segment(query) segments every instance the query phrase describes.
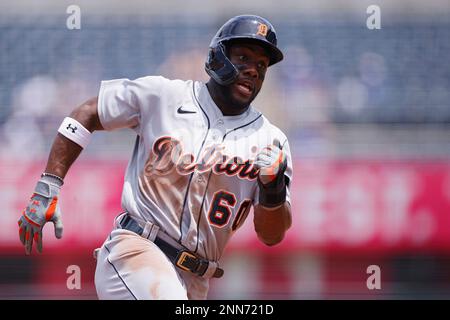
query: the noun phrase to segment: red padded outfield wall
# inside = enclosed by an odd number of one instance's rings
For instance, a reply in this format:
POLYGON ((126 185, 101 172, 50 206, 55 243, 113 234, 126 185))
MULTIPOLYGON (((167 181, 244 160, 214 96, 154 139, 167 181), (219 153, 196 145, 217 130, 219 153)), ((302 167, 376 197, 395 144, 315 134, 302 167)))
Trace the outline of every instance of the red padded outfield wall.
MULTIPOLYGON (((377 251, 426 250, 450 251, 450 163, 438 161, 421 162, 347 161, 296 160, 294 164, 295 174, 291 190, 293 213, 293 225, 284 241, 278 248, 285 250, 303 249, 324 250, 373 250, 377 251)), ((54 239, 52 225, 45 226, 44 247, 56 250, 97 247, 111 230, 114 216, 120 212, 121 191, 126 161, 82 160, 75 164, 66 179, 60 201, 65 229, 62 241, 54 239)), ((17 220, 29 197, 44 165, 44 161, 22 163, 18 161, 2 160, 0 164, 0 201, 2 205, 0 243, 2 250, 21 249, 17 234, 17 220)), ((251 214, 243 227, 236 232, 229 249, 239 250, 260 245, 254 234, 251 214)))

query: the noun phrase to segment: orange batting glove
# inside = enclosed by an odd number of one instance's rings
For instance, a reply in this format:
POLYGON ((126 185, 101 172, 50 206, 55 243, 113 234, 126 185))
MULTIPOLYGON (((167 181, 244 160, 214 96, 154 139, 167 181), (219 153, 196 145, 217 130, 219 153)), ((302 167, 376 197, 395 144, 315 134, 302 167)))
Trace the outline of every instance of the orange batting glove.
POLYGON ((52 221, 54 223, 55 231, 55 235, 58 239, 62 237, 63 229, 61 214, 58 203, 58 194, 63 183, 62 179, 51 176, 43 175, 36 185, 34 192, 27 207, 23 211, 18 223, 19 227, 19 236, 20 240, 25 247, 25 251, 28 256, 32 250, 33 240, 37 245, 37 251, 41 253, 42 251, 42 231, 43 227, 48 221, 52 221))

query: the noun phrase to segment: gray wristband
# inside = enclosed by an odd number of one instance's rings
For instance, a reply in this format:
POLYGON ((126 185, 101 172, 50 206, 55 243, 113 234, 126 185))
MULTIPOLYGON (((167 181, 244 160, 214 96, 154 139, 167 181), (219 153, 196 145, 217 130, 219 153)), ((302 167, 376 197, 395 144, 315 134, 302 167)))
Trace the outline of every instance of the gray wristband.
POLYGON ((44 173, 41 174, 41 178, 43 181, 47 181, 54 184, 58 185, 60 187, 64 184, 64 180, 60 177, 56 175, 44 172, 44 173))
POLYGON ((59 194, 60 190, 60 189, 63 184, 62 178, 59 177, 55 175, 44 173, 46 174, 42 174, 41 178, 37 183, 35 188, 34 193, 42 196, 49 199, 55 197, 59 194))

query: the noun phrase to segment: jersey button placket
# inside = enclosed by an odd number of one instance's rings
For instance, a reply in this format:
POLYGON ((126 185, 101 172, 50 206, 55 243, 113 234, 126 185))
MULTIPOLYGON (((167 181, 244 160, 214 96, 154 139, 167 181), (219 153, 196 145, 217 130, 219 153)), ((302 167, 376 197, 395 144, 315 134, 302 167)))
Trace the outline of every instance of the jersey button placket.
POLYGON ((221 139, 222 134, 225 130, 224 129, 224 125, 225 123, 223 119, 219 118, 216 122, 216 128, 213 129, 211 139, 215 142, 219 141, 220 137, 221 139))
POLYGON ((209 140, 215 144, 216 143, 220 141, 222 136, 223 136, 225 130, 220 126, 217 123, 216 127, 212 128, 210 131, 210 133, 209 140))

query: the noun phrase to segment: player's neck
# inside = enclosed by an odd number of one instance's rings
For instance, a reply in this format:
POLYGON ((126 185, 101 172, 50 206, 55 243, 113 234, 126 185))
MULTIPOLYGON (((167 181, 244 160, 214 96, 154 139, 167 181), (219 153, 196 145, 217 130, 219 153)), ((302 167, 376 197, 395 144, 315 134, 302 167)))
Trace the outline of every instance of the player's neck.
POLYGON ((249 107, 249 105, 240 108, 233 104, 228 97, 230 96, 226 87, 221 86, 211 79, 206 83, 206 85, 209 93, 212 99, 216 105, 221 111, 224 116, 232 116, 239 115, 247 111, 249 107))

